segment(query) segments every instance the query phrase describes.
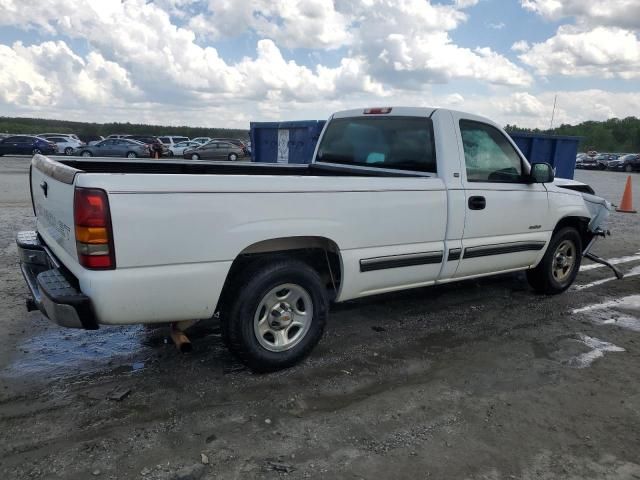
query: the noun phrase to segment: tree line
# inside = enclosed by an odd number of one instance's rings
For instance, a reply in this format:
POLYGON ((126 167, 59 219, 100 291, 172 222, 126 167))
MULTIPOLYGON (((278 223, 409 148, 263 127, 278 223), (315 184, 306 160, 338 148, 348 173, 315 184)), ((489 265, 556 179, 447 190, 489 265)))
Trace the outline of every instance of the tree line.
POLYGON ((112 134, 150 135, 154 136, 169 135, 178 135, 193 138, 202 136, 245 139, 249 137, 248 131, 243 129, 235 129, 200 127, 176 126, 168 126, 113 122, 109 123, 96 123, 32 118, 10 117, 0 117, 0 133, 19 134, 34 134, 51 132, 56 133, 71 133, 90 136, 101 135, 105 137, 112 134))
POLYGON ((576 136, 581 137, 580 144, 580 151, 590 150, 592 149, 600 152, 617 153, 640 153, 640 119, 632 116, 623 119, 613 118, 603 121, 588 121, 575 125, 564 124, 550 130, 531 129, 521 128, 514 125, 507 125, 505 129, 514 132, 537 133, 568 136, 576 136))

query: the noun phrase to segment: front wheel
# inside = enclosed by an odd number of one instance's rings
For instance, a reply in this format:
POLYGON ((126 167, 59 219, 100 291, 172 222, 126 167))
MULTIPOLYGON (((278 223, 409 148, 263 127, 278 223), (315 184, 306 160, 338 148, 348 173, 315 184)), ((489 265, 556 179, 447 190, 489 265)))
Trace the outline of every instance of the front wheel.
POLYGON ((296 260, 279 260, 269 263, 262 263, 253 268, 232 286, 231 294, 235 296, 228 307, 223 306, 221 326, 223 335, 228 346, 241 361, 255 372, 269 372, 291 367, 299 362, 310 353, 322 336, 328 313, 328 301, 324 286, 316 271, 304 263, 296 260))
POLYGON ((137 154, 134 152, 129 152, 126 154, 126 158, 137 158, 137 154))
POLYGON ((229 153, 228 160, 231 161, 236 161, 238 158, 237 154, 233 153, 231 153, 230 155, 229 153))
POLYGON ((199 160, 200 158, 201 157, 197 154, 192 154, 191 156, 191 160, 199 160))
POLYGON ((573 283, 579 271, 582 255, 582 245, 581 238, 577 230, 571 227, 565 227, 554 234, 552 237, 544 257, 536 268, 527 271, 527 278, 530 285, 539 293, 556 294, 563 292, 573 283))
POLYGON ((83 151, 81 154, 82 157, 92 157, 92 153, 89 151, 83 151))
POLYGON ((625 167, 625 170, 627 173, 631 173, 633 170, 633 166, 631 164, 627 164, 625 167))
POLYGON ((73 154, 73 148, 71 147, 67 147, 64 151, 65 155, 70 156, 73 154))
POLYGON ((38 148, 34 148, 32 151, 32 155, 41 154, 41 150, 38 148))

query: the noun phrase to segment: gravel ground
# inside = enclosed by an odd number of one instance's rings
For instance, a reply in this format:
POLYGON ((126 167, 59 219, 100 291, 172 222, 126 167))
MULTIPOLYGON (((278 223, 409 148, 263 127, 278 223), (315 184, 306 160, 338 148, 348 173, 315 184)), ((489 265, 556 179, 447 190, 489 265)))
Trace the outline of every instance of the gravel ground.
MULTIPOLYGON (((419 479, 640 479, 640 216, 614 213, 610 223, 612 236, 593 250, 604 257, 620 259, 619 267, 630 275, 621 281, 613 280, 610 270, 585 263, 574 288, 556 298, 534 295, 521 274, 408 291, 334 306, 325 337, 307 361, 291 370, 268 375, 254 375, 237 363, 223 347, 216 324, 198 325, 191 334, 195 352, 182 355, 168 342, 166 330, 136 327, 108 328, 90 332, 61 329, 23 308, 27 290, 18 269, 13 237, 16 231, 33 227, 27 180, 27 159, 0 158, 0 276, 4 301, 0 313, 0 479, 125 479, 368 478, 419 479)), ((575 176, 615 203, 619 202, 626 174, 579 171, 575 176)), ((635 192, 640 192, 640 175, 633 175, 635 192)))

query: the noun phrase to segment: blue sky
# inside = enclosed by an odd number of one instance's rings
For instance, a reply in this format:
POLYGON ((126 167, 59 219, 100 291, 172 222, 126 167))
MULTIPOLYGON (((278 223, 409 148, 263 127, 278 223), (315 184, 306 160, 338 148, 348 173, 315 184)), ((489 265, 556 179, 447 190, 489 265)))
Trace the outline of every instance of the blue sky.
POLYGON ((499 122, 542 127, 548 125, 554 97, 558 95, 557 121, 567 123, 639 114, 640 42, 640 0, 589 1, 571 0, 242 0, 4 0, 0 1, 0 114, 95 121, 133 121, 174 124, 246 127, 249 121, 326 118, 334 110, 371 105, 416 105, 449 107, 484 114, 499 122))

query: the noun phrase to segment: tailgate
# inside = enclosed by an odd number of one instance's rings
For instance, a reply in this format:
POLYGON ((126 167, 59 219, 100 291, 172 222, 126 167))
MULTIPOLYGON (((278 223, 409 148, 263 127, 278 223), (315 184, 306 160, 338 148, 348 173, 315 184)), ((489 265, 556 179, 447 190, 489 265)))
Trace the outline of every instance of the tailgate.
POLYGON ((74 225, 74 183, 75 175, 81 171, 58 162, 42 155, 35 155, 32 160, 31 171, 31 186, 32 200, 37 220, 37 230, 46 243, 54 252, 61 248, 77 261, 77 254, 74 225))

